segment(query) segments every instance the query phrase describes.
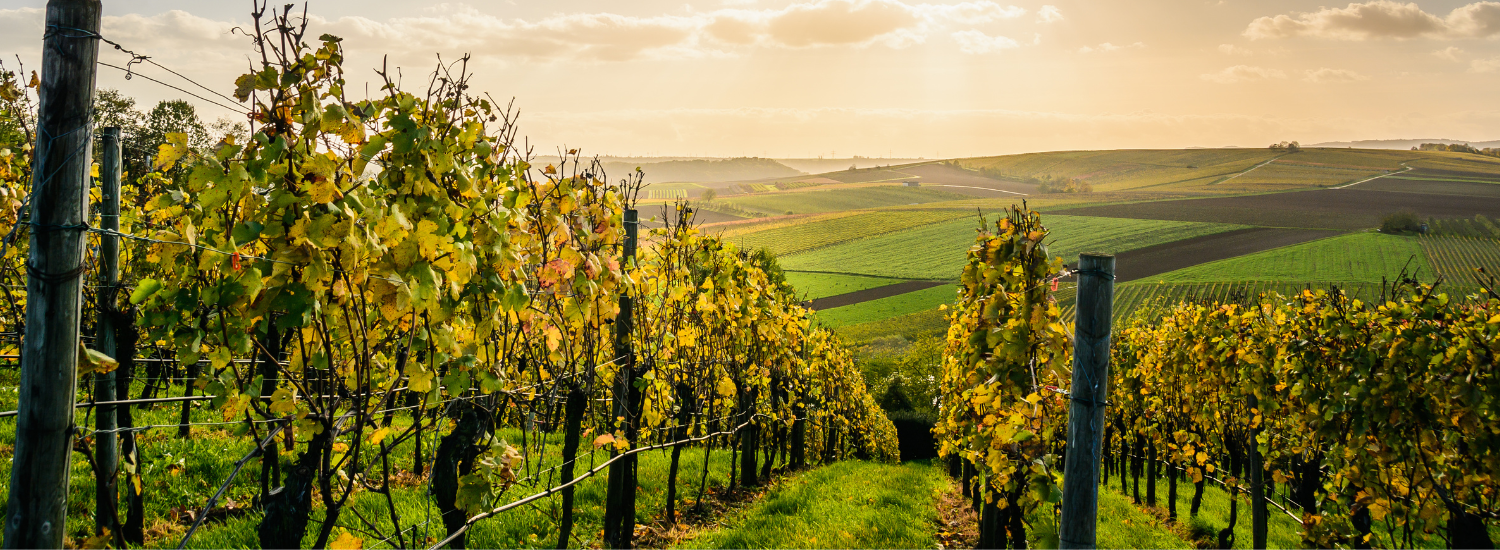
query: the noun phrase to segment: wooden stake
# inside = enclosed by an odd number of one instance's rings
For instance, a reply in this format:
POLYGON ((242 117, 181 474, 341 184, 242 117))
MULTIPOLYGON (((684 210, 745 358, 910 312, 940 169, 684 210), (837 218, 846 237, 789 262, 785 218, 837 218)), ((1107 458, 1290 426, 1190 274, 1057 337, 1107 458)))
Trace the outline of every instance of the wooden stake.
MULTIPOLYGON (((117 522, 116 484, 119 455, 116 406, 101 404, 95 407, 95 427, 98 432, 95 439, 96 491, 96 534, 103 534, 106 529, 112 533, 119 533, 117 522)), ((119 358, 115 330, 115 302, 120 279, 119 256, 119 237, 108 234, 100 236, 98 309, 96 320, 96 347, 100 352, 113 358, 119 358)), ((101 129, 102 152, 100 165, 101 195, 100 227, 105 230, 118 232, 121 167, 120 127, 101 129)), ((102 403, 116 400, 117 372, 95 374, 94 401, 102 403)))
POLYGON ((34 161, 26 317, 16 437, 3 545, 7 548, 62 548, 66 535, 67 500, 80 343, 81 284, 88 206, 92 132, 90 117, 94 95, 99 29, 102 7, 99 0, 48 0, 39 97, 38 130, 34 161))
POLYGON ((1072 385, 1061 514, 1059 529, 1060 548, 1095 548, 1096 544, 1101 441, 1105 426, 1105 409, 1109 383, 1109 365, 1115 259, 1112 255, 1084 254, 1080 256, 1072 385))

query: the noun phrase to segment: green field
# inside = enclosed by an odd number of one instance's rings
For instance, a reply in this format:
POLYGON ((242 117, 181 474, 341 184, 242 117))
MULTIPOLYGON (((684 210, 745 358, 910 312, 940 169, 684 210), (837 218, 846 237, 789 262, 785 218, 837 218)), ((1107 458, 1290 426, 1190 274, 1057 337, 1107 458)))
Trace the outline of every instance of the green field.
POLYGON ((895 232, 974 215, 971 212, 936 210, 884 210, 772 228, 727 238, 746 249, 766 248, 778 255, 787 255, 872 236, 895 232))
POLYGON ((784 273, 788 282, 792 284, 799 298, 807 300, 813 300, 898 283, 902 281, 885 278, 838 274, 799 272, 789 271, 784 273))
POLYGON ((1430 276, 1433 272, 1426 259, 1420 242, 1417 238, 1370 233, 1355 233, 1198 265, 1153 277, 1154 281, 1183 282, 1264 281, 1345 283, 1350 282, 1379 283, 1383 278, 1393 281, 1410 261, 1408 272, 1430 276))
POLYGON ((876 186, 857 188, 773 193, 718 199, 745 211, 758 212, 766 216, 816 213, 929 203, 967 198, 963 195, 928 188, 895 186, 876 186))
MULTIPOLYGON (((978 219, 965 218, 891 234, 863 239, 808 252, 785 256, 781 265, 788 270, 835 272, 926 280, 958 280, 969 248, 973 244, 978 226, 978 219)), ((1043 218, 1051 233, 1048 242, 1050 254, 1072 260, 1083 251, 1119 252, 1241 228, 1235 225, 1053 215, 1043 218)))
POLYGON ((888 464, 848 460, 798 474, 784 481, 762 500, 741 516, 730 520, 726 525, 682 544, 681 548, 931 548, 935 545, 936 497, 949 487, 945 471, 922 461, 888 464))
POLYGON ((942 335, 949 327, 944 311, 929 309, 882 320, 838 327, 834 330, 845 343, 853 345, 863 344, 882 337, 899 336, 912 340, 929 335, 942 335))
POLYGON ((944 285, 908 293, 820 311, 816 313, 816 319, 822 324, 831 328, 874 322, 893 318, 916 312, 935 310, 941 305, 953 303, 956 299, 957 285, 944 285))
POLYGON ((1441 275, 1448 284, 1462 286, 1476 286, 1489 283, 1489 278, 1477 272, 1475 268, 1483 268, 1488 275, 1500 278, 1500 240, 1492 239, 1451 236, 1445 237, 1423 237, 1419 240, 1432 269, 1428 275, 1441 275))

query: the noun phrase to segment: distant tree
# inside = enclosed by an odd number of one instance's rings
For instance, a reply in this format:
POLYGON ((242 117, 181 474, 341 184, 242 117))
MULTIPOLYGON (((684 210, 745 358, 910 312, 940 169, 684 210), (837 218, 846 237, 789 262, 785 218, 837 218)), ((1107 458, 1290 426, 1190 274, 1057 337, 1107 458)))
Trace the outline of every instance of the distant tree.
POLYGON ((1383 220, 1380 229, 1381 233, 1395 234, 1419 232, 1422 224, 1421 218, 1416 213, 1409 211, 1404 211, 1387 215, 1383 220))
POLYGON ((887 412, 908 411, 914 410, 913 402, 906 393, 904 386, 905 379, 898 375, 893 377, 886 390, 878 400, 878 404, 887 412))
POLYGON ((712 202, 717 196, 717 192, 713 189, 707 189, 700 194, 700 200, 704 202, 712 202))

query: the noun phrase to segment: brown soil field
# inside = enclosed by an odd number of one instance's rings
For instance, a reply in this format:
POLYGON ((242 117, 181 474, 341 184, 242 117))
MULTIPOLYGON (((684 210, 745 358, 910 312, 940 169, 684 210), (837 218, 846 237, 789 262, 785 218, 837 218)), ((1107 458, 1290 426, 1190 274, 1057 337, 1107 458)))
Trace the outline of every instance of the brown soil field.
POLYGON ((1464 196, 1483 197, 1495 197, 1500 198, 1500 182, 1494 183, 1463 182, 1457 181, 1435 181, 1406 179, 1396 176, 1392 176, 1360 184, 1356 187, 1365 190, 1464 196))
POLYGON ((1118 254, 1116 272, 1117 282, 1125 282, 1147 278, 1191 266, 1338 235, 1336 231, 1313 229, 1294 229, 1252 228, 1203 236, 1129 251, 1118 254))
POLYGON ((924 281, 908 281, 899 283, 812 300, 809 307, 816 311, 851 305, 882 298, 891 297, 951 283, 924 281))
MULTIPOLYGON (((639 205, 640 226, 650 228, 660 228, 666 220, 676 221, 678 214, 674 207, 675 203, 665 203, 665 212, 661 203, 652 204, 648 203, 639 205), (655 221, 650 220, 655 216, 655 221)), ((746 220, 746 218, 704 209, 697 209, 693 218, 695 226, 718 223, 730 222, 746 220)))
POLYGON ((1244 196, 1178 200, 1053 210, 1054 213, 1071 215, 1225 223, 1275 227, 1351 230, 1378 227, 1385 215, 1400 211, 1412 211, 1423 217, 1452 218, 1471 218, 1478 213, 1492 218, 1500 215, 1500 197, 1481 197, 1370 190, 1355 187, 1347 189, 1326 189, 1244 196))

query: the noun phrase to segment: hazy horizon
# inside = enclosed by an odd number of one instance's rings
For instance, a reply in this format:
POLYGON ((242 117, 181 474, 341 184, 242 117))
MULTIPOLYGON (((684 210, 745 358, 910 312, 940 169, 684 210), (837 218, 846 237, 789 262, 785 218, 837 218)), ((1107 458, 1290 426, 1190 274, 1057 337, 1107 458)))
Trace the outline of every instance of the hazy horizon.
MULTIPOLYGON (((523 132, 541 154, 566 145, 599 155, 634 156, 813 158, 949 158, 1060 150, 1260 147, 1286 139, 1309 143, 1453 136, 1457 139, 1493 140, 1500 113, 1489 101, 1500 66, 1500 3, 1426 0, 1414 3, 1376 1, 1324 7, 1314 1, 1162 0, 1129 3, 1063 0, 1032 2, 881 0, 719 0, 684 4, 653 0, 625 3, 596 0, 454 4, 421 7, 385 0, 329 0, 310 3, 311 37, 328 32, 346 38, 350 89, 359 90, 386 54, 407 78, 422 78, 441 54, 447 61, 472 52, 475 89, 517 101, 523 132)), ((106 1, 103 35, 222 92, 249 66, 250 43, 229 29, 248 22, 249 2, 189 2, 182 0, 106 1)), ((0 10, 0 47, 9 68, 19 54, 29 70, 38 66, 43 0, 8 0, 0 10)), ((98 87, 119 89, 148 105, 162 99, 189 98, 209 120, 228 112, 152 83, 101 67, 98 87)), ((129 57, 105 46, 101 60, 121 65, 129 57)), ((157 68, 137 66, 142 74, 174 82, 157 68)))

